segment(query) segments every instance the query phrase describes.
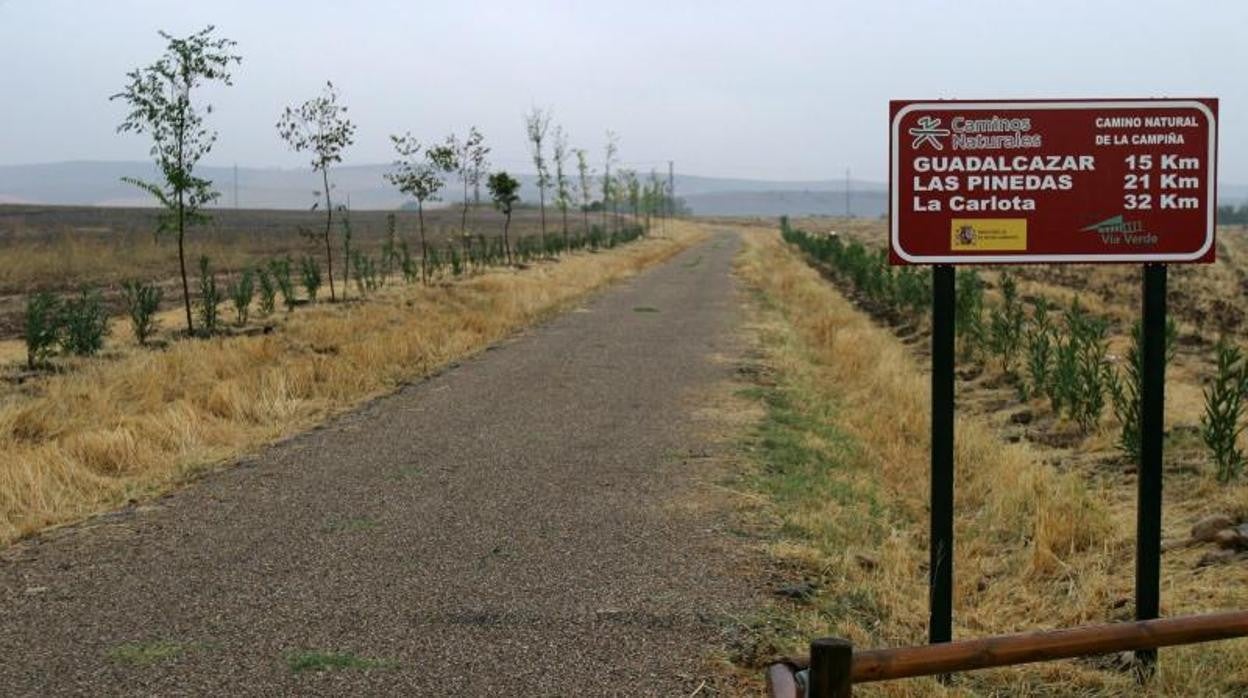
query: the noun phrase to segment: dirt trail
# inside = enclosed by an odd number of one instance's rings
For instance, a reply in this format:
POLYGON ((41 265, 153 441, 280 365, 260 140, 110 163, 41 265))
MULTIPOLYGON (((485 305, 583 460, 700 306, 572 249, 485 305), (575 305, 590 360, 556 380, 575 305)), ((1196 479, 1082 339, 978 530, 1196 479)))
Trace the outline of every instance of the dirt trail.
POLYGON ((0 681, 4 695, 224 694, 265 695, 689 695, 707 677, 703 657, 729 633, 732 618, 752 603, 748 582, 730 574, 741 557, 707 508, 681 506, 715 474, 715 445, 692 423, 702 395, 732 378, 738 316, 731 262, 738 240, 722 234, 570 312, 455 369, 389 396, 154 503, 94 520, 0 552, 0 681), (374 661, 377 667, 295 672, 290 659, 329 662, 304 651, 338 652, 340 661, 374 661))

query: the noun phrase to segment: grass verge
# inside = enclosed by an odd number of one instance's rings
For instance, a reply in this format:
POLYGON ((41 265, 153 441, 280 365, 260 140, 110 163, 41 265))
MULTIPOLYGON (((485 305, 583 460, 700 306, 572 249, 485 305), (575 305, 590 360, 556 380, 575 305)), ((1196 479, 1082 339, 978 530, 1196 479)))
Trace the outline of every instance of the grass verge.
POLYGON ((295 673, 312 671, 359 670, 392 668, 395 664, 389 661, 360 657, 352 653, 334 652, 312 650, 292 652, 286 656, 287 666, 295 673))
POLYGON ((72 373, 47 376, 0 401, 0 546, 28 534, 160 493, 196 475, 410 381, 426 375, 567 307, 591 292, 666 259, 706 236, 696 224, 680 222, 669 225, 669 233, 605 252, 570 256, 558 263, 536 265, 522 271, 494 271, 459 282, 430 287, 389 287, 363 302, 307 307, 292 315, 267 334, 176 342, 162 351, 131 349, 77 365, 72 373))
POLYGON ((113 648, 107 654, 112 661, 122 664, 146 666, 174 659, 184 654, 187 649, 184 645, 166 641, 126 643, 113 648))
MULTIPOLYGON (((924 643, 926 633, 928 378, 899 341, 852 306, 772 234, 748 234, 738 270, 758 298, 757 330, 771 378, 749 392, 763 403, 767 416, 751 441, 755 472, 742 485, 759 495, 772 532, 767 547, 780 566, 808 580, 816 592, 805 600, 779 601, 770 610, 770 644, 780 653, 803 654, 811 637, 842 636, 865 648, 924 643)), ((957 477, 955 575, 955 635, 964 637, 1128 619, 1133 553, 1130 534, 1111 514, 1100 485, 1042 462, 1026 444, 1007 444, 982 420, 964 416, 957 421, 957 477)), ((1108 658, 1092 658, 965 674, 946 686, 930 680, 909 680, 861 687, 864 695, 916 696, 965 695, 1139 695, 1143 690, 1108 658)), ((1164 650, 1158 675, 1143 693, 1151 695, 1243 695, 1248 681, 1248 643, 1235 641, 1164 650)), ((1181 600, 1186 613, 1225 607, 1218 594, 1198 587, 1181 600)))

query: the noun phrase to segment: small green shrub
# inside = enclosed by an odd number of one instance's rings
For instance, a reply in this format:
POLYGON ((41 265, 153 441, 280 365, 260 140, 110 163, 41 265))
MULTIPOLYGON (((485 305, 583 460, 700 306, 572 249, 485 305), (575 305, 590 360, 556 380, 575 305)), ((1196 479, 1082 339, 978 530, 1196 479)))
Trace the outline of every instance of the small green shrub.
POLYGON ((400 245, 397 234, 397 222, 394 212, 386 215, 386 236, 381 253, 382 258, 383 276, 388 278, 401 260, 399 249, 400 245))
POLYGON ((1106 336, 1107 324, 1103 319, 1089 317, 1082 326, 1077 341, 1078 380, 1075 400, 1072 405, 1071 415, 1085 433, 1090 432, 1098 423, 1106 404, 1105 397, 1110 380, 1111 368, 1107 360, 1108 353, 1106 336))
POLYGON ((154 332, 158 324, 156 316, 163 294, 162 289, 153 284, 146 284, 138 280, 127 280, 122 283, 122 296, 135 338, 140 345, 145 345, 148 339, 154 332))
POLYGON ((201 322, 201 331, 205 336, 209 336, 217 332, 219 324, 219 306, 222 299, 217 283, 215 273, 211 270, 209 258, 205 255, 199 258, 200 282, 200 295, 198 309, 201 322))
POLYGON ((955 332, 964 360, 973 361, 979 356, 984 345, 985 333, 983 318, 984 296, 982 283, 975 269, 964 269, 957 272, 955 299, 955 332))
POLYGON ((24 336, 27 349, 27 366, 31 370, 46 366, 51 356, 55 353, 60 331, 61 301, 57 296, 47 292, 39 292, 28 297, 26 306, 24 336))
POLYGON ((411 284, 417 280, 420 276, 420 269, 418 264, 412 255, 406 240, 400 242, 399 249, 399 264, 405 283, 411 284))
POLYGON ((463 273, 463 261, 459 252, 455 247, 450 247, 448 252, 452 274, 457 277, 463 273))
MULTIPOLYGON (((1118 367, 1110 373, 1109 387, 1114 415, 1120 425, 1117 448, 1134 463, 1139 463, 1141 455, 1141 403, 1143 368, 1142 341, 1142 325, 1137 321, 1133 327, 1130 344, 1118 367)), ((1173 359, 1176 343, 1176 327, 1172 318, 1167 318, 1165 343, 1166 347, 1165 360, 1167 364, 1173 359)))
POLYGON ((988 343, 991 350, 999 357, 1004 371, 1013 374, 1014 362, 1023 342, 1026 317, 1018 296, 1016 283, 1008 272, 1002 272, 1000 283, 1003 299, 1002 306, 994 307, 990 314, 988 333, 988 343))
POLYGON ((236 324, 241 327, 246 324, 255 294, 255 277, 251 269, 246 269, 227 287, 227 294, 231 300, 236 313, 236 324))
POLYGON ((316 259, 310 256, 303 256, 300 263, 302 283, 310 302, 316 301, 318 291, 322 284, 322 279, 320 267, 316 259))
POLYGON ((345 208, 340 206, 339 209, 343 214, 340 220, 340 224, 342 229, 343 249, 342 264, 343 271, 342 284, 342 297, 344 301, 347 299, 350 283, 350 275, 353 257, 353 252, 351 244, 352 236, 352 229, 349 217, 349 213, 345 208))
POLYGON ((277 290, 273 278, 267 269, 263 266, 256 266, 254 273, 257 280, 258 296, 258 308, 262 316, 269 316, 275 311, 276 305, 276 296, 277 290))
POLYGON ((92 288, 83 288, 77 296, 63 302, 60 323, 61 328, 60 342, 62 350, 81 356, 89 356, 98 353, 103 347, 103 342, 109 331, 108 322, 109 318, 99 291, 92 288))
POLYGON ((430 277, 440 274, 446 263, 442 255, 436 247, 427 247, 427 258, 425 262, 430 277))
POLYGON ((288 257, 270 260, 269 267, 275 283, 282 296, 283 303, 288 311, 293 310, 296 301, 292 269, 292 260, 288 257))
POLYGON ((1111 389, 1112 372, 1108 362, 1106 333, 1109 326, 1104 319, 1089 315, 1083 309, 1076 298, 1069 309, 1064 313, 1065 337, 1058 338, 1054 345, 1055 358, 1050 382, 1049 395, 1054 412, 1063 413, 1077 422, 1085 433, 1095 427, 1105 407, 1105 393, 1111 389))
POLYGON ((1024 399, 1043 396, 1051 393, 1055 341, 1055 329, 1050 318, 1049 312, 1051 307, 1047 299, 1041 298, 1035 302, 1031 321, 1025 331, 1025 356, 1028 380, 1019 382, 1021 395, 1024 399))
POLYGON ((1242 423, 1245 407, 1245 393, 1248 389, 1248 367, 1239 348, 1222 339, 1217 346, 1217 372, 1211 385, 1204 390, 1205 410, 1201 418, 1201 435, 1214 460, 1217 480, 1226 484, 1240 476, 1246 459, 1237 444, 1238 437, 1245 427, 1242 423))

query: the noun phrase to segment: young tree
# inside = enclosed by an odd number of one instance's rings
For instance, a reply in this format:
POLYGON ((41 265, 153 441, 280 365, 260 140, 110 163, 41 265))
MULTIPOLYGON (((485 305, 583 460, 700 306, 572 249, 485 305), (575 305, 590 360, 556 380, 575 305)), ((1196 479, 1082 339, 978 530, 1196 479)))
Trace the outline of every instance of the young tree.
MULTIPOLYGON (((312 157, 311 162, 312 169, 322 175, 326 220, 323 236, 327 262, 326 266, 332 301, 336 300, 332 254, 332 228, 334 207, 332 203, 329 170, 332 165, 342 161, 342 152, 352 144, 356 127, 345 115, 348 109, 345 105, 338 105, 338 94, 331 82, 327 81, 324 93, 293 108, 287 107, 277 124, 279 134, 295 152, 310 152, 312 157)), ((315 192, 318 197, 323 193, 315 192)))
POLYGON ((505 172, 501 171, 489 177, 487 185, 495 206, 504 214, 505 218, 503 236, 504 246, 508 264, 512 265, 512 254, 509 241, 509 227, 514 203, 519 200, 518 191, 520 183, 505 172))
POLYGON ((531 155, 536 169, 540 211, 542 236, 544 241, 547 233, 545 211, 545 193, 550 184, 550 180, 544 155, 543 145, 547 135, 550 123, 550 113, 535 107, 525 116, 527 137, 530 143, 531 155))
POLYGON ((633 170, 626 170, 621 172, 622 187, 627 198, 632 215, 635 223, 639 215, 640 193, 640 182, 636 172, 633 170))
POLYGON ((583 216, 584 235, 589 236, 589 211, 592 204, 592 192, 591 188, 593 173, 588 164, 587 158, 588 154, 585 149, 576 149, 576 154, 579 179, 579 191, 583 216))
POLYGON ((183 38, 176 38, 164 32, 159 35, 168 42, 164 55, 151 65, 128 73, 129 85, 109 99, 124 101, 131 109, 118 128, 118 132, 147 133, 153 141, 151 152, 164 180, 160 185, 126 177, 122 179, 152 194, 163 208, 158 220, 158 232, 176 232, 179 263, 188 335, 194 330, 186 265, 184 240, 187 227, 209 220, 201 209, 219 197, 211 181, 195 176, 195 167, 216 141, 216 133, 204 127, 204 115, 211 112, 210 104, 199 107, 192 103, 192 92, 208 81, 231 85, 230 65, 241 63, 241 57, 231 52, 237 42, 213 36, 214 27, 209 27, 183 38))
POLYGON ((616 159, 618 152, 618 136, 612 131, 608 130, 606 136, 607 140, 606 144, 604 166, 604 173, 601 184, 602 192, 602 218, 604 231, 607 226, 607 213, 608 203, 615 210, 615 201, 614 196, 615 184, 611 172, 611 168, 616 159))
POLYGON ((469 189, 478 186, 482 174, 487 166, 487 158, 490 148, 484 145, 484 136, 474 126, 469 129, 467 137, 462 143, 453 133, 446 139, 444 152, 449 155, 443 161, 448 171, 453 171, 458 177, 463 187, 463 196, 461 214, 461 236, 467 236, 466 219, 470 204, 469 189))
POLYGON ((656 215, 661 215, 663 195, 663 186, 659 179, 655 170, 651 169, 645 191, 644 197, 646 216, 646 233, 649 234, 651 229, 652 217, 656 215))
POLYGON ((562 229, 565 251, 569 249, 568 209, 571 199, 570 185, 565 168, 565 164, 568 154, 568 146, 566 134, 562 126, 556 126, 553 135, 553 157, 556 173, 555 179, 556 193, 556 202, 561 212, 562 220, 562 229))
POLYGON ((390 135, 398 157, 394 163, 397 171, 386 173, 385 178, 401 192, 415 199, 417 204, 421 253, 421 274, 423 283, 428 283, 429 277, 427 260, 428 254, 423 208, 425 201, 438 201, 438 193, 443 185, 439 172, 446 171, 445 163, 449 156, 444 147, 437 147, 426 150, 423 158, 420 157, 423 146, 409 133, 402 136, 390 135))

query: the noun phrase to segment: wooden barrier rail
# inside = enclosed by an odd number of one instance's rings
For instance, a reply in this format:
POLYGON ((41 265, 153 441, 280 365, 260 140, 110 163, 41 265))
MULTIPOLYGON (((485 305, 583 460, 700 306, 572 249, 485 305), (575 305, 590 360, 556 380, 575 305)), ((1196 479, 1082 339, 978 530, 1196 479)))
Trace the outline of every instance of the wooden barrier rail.
MULTIPOLYGON (((931 675, 1115 652, 1149 650, 1163 647, 1248 636, 1248 611, 1229 612, 1017 634, 912 647, 854 652, 852 643, 838 639, 819 639, 812 642, 807 698, 850 698, 853 684, 931 675)), ((773 665, 767 674, 772 695, 790 698, 800 693, 784 665, 773 665)))

